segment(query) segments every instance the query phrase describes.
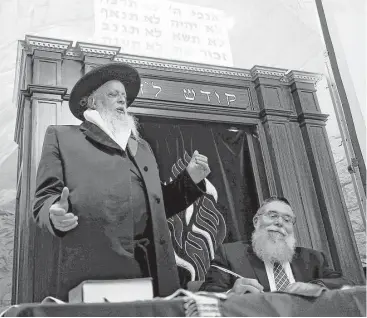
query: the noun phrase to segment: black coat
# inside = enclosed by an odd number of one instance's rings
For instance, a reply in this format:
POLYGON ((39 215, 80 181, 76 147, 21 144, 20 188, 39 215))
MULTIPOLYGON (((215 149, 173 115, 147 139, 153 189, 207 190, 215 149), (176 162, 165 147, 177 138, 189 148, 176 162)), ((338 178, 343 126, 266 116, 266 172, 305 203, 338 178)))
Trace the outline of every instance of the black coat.
MULTIPOLYGON (((238 242, 223 244, 218 250, 214 259, 211 264, 223 267, 232 271, 244 277, 258 280, 260 284, 264 287, 264 291, 270 291, 270 287, 266 271, 265 265, 262 260, 258 258, 251 246, 243 242, 239 241, 238 242)), ((294 256, 290 265, 296 282, 307 282, 320 281, 327 287, 331 289, 335 288, 339 288, 344 285, 354 285, 340 274, 329 267, 326 258, 322 253, 312 249, 300 247, 296 247, 294 256)), ((205 281, 199 290, 218 292, 225 292, 232 288, 237 278, 214 267, 210 267, 206 275, 205 281)))
MULTIPOLYGON (((33 205, 33 215, 38 225, 47 227, 52 234, 60 237, 61 242, 58 289, 56 297, 66 300, 68 291, 83 281, 89 279, 108 279, 133 278, 140 275, 136 271, 135 260, 127 255, 133 251, 132 240, 132 215, 133 211, 129 211, 129 201, 130 169, 123 169, 123 159, 126 154, 111 138, 95 125, 86 121, 79 126, 51 126, 47 128, 37 175, 35 199, 33 205), (70 189, 69 199, 70 211, 78 216, 78 226, 65 234, 54 229, 49 220, 49 207, 59 199, 64 185, 70 189)), ((166 219, 188 207, 205 191, 204 181, 196 186, 185 169, 173 182, 163 186, 160 181, 156 160, 148 143, 143 140, 139 143, 131 137, 127 148, 141 173, 146 189, 146 197, 148 198, 151 218, 151 230, 153 238, 156 265, 155 280, 158 296, 167 296, 180 287, 177 269, 166 219)))

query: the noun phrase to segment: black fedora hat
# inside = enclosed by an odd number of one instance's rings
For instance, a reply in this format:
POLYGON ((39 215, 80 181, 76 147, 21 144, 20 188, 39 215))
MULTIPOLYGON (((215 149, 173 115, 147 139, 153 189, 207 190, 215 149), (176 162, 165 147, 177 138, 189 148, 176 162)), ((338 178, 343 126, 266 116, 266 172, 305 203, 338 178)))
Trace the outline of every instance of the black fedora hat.
POLYGON ((123 83, 125 87, 127 98, 127 105, 129 107, 139 93, 141 80, 138 72, 136 69, 125 63, 110 63, 94 68, 77 81, 70 94, 69 105, 70 110, 75 117, 83 121, 85 120, 83 114, 87 107, 80 102, 84 97, 88 97, 92 92, 105 83, 112 80, 117 80, 123 83))

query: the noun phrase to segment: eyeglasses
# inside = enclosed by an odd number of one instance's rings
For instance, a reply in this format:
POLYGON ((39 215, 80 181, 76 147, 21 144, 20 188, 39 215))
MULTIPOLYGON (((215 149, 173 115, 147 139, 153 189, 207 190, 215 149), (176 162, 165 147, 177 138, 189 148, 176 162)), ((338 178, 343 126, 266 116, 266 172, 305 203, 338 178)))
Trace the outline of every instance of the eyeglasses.
POLYGON ((267 217, 273 221, 274 222, 280 218, 282 218, 284 223, 288 225, 293 224, 295 224, 296 218, 293 216, 281 214, 275 211, 269 211, 265 212, 258 215, 263 215, 267 217))

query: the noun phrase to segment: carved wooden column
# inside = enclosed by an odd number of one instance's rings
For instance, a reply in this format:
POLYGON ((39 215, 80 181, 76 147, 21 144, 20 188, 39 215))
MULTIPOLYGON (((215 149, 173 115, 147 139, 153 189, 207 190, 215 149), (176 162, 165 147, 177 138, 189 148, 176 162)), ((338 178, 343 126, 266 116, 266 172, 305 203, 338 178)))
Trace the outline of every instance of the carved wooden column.
POLYGON ((58 124, 61 112, 62 104, 66 89, 58 87, 61 83, 61 68, 63 54, 73 42, 69 41, 46 39, 30 36, 22 45, 22 49, 19 53, 18 70, 18 85, 15 89, 19 90, 17 105, 18 109, 15 139, 20 148, 18 178, 18 205, 16 209, 16 220, 13 277, 13 303, 31 302, 38 299, 34 299, 36 285, 49 291, 41 281, 34 285, 34 277, 41 278, 45 276, 48 269, 53 270, 58 267, 53 267, 51 254, 58 251, 52 248, 54 245, 52 236, 43 237, 45 233, 36 226, 32 218, 32 202, 35 190, 36 172, 41 153, 46 128, 51 124, 58 124))
POLYGON ((29 278, 33 279, 33 254, 30 248, 31 244, 29 240, 32 235, 33 229, 32 225, 31 214, 26 212, 31 210, 30 203, 31 198, 29 182, 30 178, 29 167, 31 160, 31 155, 30 146, 32 137, 30 133, 31 131, 31 103, 29 94, 24 90, 20 95, 18 108, 17 125, 15 133, 15 141, 19 144, 17 195, 17 199, 15 229, 14 249, 13 256, 13 277, 12 290, 13 292, 12 303, 19 303, 23 301, 32 301, 33 281, 29 283, 29 278))
POLYGON ((325 127, 326 116, 321 114, 316 95, 314 85, 307 74, 294 71, 289 74, 289 79, 300 126, 312 177, 316 188, 316 193, 320 208, 322 218, 326 231, 331 254, 334 265, 337 269, 342 271, 344 275, 356 282, 361 283, 365 281, 362 267, 353 232, 337 174, 325 127))
POLYGON ((14 275, 16 279, 13 287, 16 291, 17 298, 16 303, 33 301, 34 289, 33 278, 35 273, 40 270, 43 271, 42 275, 36 275, 36 277, 44 277, 46 269, 54 270, 49 260, 51 255, 44 251, 55 251, 50 246, 55 246, 50 235, 45 235, 44 231, 37 228, 32 218, 32 200, 35 190, 36 173, 41 154, 43 141, 46 129, 51 124, 57 124, 57 115, 62 103, 62 97, 66 93, 66 89, 49 86, 37 85, 29 84, 27 90, 23 90, 20 106, 23 124, 22 131, 22 161, 20 173, 21 183, 20 205, 17 211, 17 221, 18 245, 14 256, 16 259, 14 271, 18 274, 14 275), (42 253, 42 257, 38 257, 38 253, 42 253), (49 264, 45 267, 40 265, 42 264, 49 264))
POLYGON ((251 71, 255 83, 261 110, 260 115, 268 150, 268 160, 274 179, 274 186, 270 188, 271 194, 285 196, 289 200, 296 215, 296 234, 298 245, 322 250, 330 257, 330 253, 325 232, 320 214, 320 210, 307 159, 306 151, 300 131, 289 85, 285 69, 271 69, 255 66, 251 71))

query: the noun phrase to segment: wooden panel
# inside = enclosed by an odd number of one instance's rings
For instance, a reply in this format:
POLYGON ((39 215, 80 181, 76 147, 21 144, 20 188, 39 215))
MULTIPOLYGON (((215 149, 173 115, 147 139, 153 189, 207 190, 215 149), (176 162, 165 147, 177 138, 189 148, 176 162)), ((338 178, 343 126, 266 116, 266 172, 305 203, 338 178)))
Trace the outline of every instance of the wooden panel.
POLYGON ((365 279, 358 253, 356 244, 349 218, 343 197, 331 151, 325 129, 322 126, 310 125, 302 127, 302 133, 304 138, 311 168, 312 176, 316 186, 316 190, 325 226, 331 253, 336 268, 340 270, 348 277, 357 283, 364 283, 365 279))
POLYGON ((280 193, 284 195, 290 202, 297 219, 295 230, 297 241, 299 246, 310 247, 312 246, 307 224, 305 217, 305 213, 300 196, 299 181, 297 178, 297 173, 296 168, 297 162, 295 162, 293 145, 290 137, 291 133, 287 122, 269 122, 268 125, 269 129, 268 133, 271 140, 271 146, 272 162, 274 170, 276 170, 281 186, 280 193))
POLYGON ((257 199, 258 204, 260 207, 261 202, 270 196, 269 190, 269 186, 267 180, 265 165, 263 156, 261 150, 260 142, 258 141, 259 137, 256 132, 257 130, 257 126, 251 127, 252 132, 246 132, 246 134, 249 150, 253 170, 254 180, 256 185, 257 199))
POLYGON ((267 108, 281 108, 281 102, 278 89, 277 87, 265 86, 266 87, 262 87, 262 91, 264 103, 264 107, 267 108))
POLYGON ((39 162, 41 154, 43 142, 45 134, 47 127, 53 123, 57 125, 57 103, 55 102, 42 101, 38 100, 34 100, 32 105, 33 111, 33 149, 32 158, 34 162, 35 167, 38 167, 39 162))
POLYGON ((32 57, 28 55, 26 56, 25 67, 24 65, 25 69, 24 76, 22 77, 23 81, 22 82, 22 86, 19 87, 22 89, 26 89, 28 85, 32 83, 33 72, 32 69, 31 64, 32 66, 32 57))
POLYGON ((326 254, 330 261, 332 260, 326 234, 315 188, 309 164, 307 159, 307 155, 298 121, 290 123, 291 136, 294 152, 296 175, 298 181, 301 203, 303 207, 305 220, 308 226, 304 229, 299 227, 300 231, 308 231, 311 241, 311 247, 317 250, 323 251, 326 254))
POLYGON ((50 85, 60 85, 61 81, 61 53, 57 52, 42 50, 34 50, 32 72, 33 70, 33 84, 50 85))
POLYGON ((71 90, 77 81, 82 77, 83 73, 83 65, 80 61, 70 60, 64 60, 61 67, 62 78, 61 79, 61 86, 67 88, 67 94, 70 94, 71 90))
MULTIPOLYGON (((19 260, 20 241, 21 243, 19 228, 20 230, 19 221, 19 216, 21 205, 21 195, 22 195, 20 183, 18 181, 17 186, 16 202, 15 211, 15 218, 14 241, 13 258, 12 271, 12 290, 11 305, 17 304, 17 299, 19 299, 19 287, 18 278, 20 275, 19 264, 20 258, 19 260)), ((23 177, 22 176, 20 171, 19 178, 23 177)))
POLYGON ((32 131, 31 122, 31 110, 29 101, 27 98, 24 105, 24 129, 23 140, 24 150, 22 160, 22 167, 21 180, 20 184, 21 188, 17 220, 17 243, 16 254, 17 260, 15 269, 17 281, 13 284, 14 294, 17 298, 12 301, 18 303, 33 301, 33 280, 28 281, 28 277, 33 277, 33 254, 31 249, 32 243, 31 236, 32 232, 29 212, 30 210, 30 189, 29 185, 30 173, 29 168, 30 164, 32 131), (22 283, 27 281, 27 284, 22 283))
POLYGON ((313 92, 305 91, 299 91, 300 99, 303 109, 304 112, 320 112, 320 110, 318 108, 317 101, 316 103, 315 97, 313 92))
MULTIPOLYGON (((266 182, 268 185, 268 192, 264 192, 263 194, 266 198, 272 195, 276 195, 277 193, 277 188, 274 173, 274 171, 272 167, 272 160, 270 154, 269 146, 267 142, 267 135, 263 126, 263 125, 258 124, 257 127, 258 131, 259 141, 258 143, 254 143, 254 147, 255 145, 257 150, 256 152, 257 154, 261 153, 261 155, 264 159, 264 167, 266 178, 267 179, 262 182, 266 182)), ((265 189, 265 187, 262 188, 265 189)))
POLYGON ((81 123, 81 121, 74 116, 71 112, 69 108, 68 101, 63 101, 60 105, 59 103, 58 109, 57 124, 60 125, 80 125, 81 123))
POLYGON ((295 107, 291 92, 290 87, 288 86, 281 86, 280 89, 281 95, 279 96, 283 97, 280 99, 283 101, 282 108, 286 110, 290 110, 295 113, 296 110, 295 107))
POLYGON ((316 95, 316 91, 313 84, 308 83, 303 83, 295 82, 291 84, 291 91, 293 98, 297 114, 298 115, 310 113, 321 113, 321 112, 316 95))
POLYGON ((33 84, 48 85, 53 85, 53 86, 57 85, 58 81, 58 76, 60 76, 58 67, 59 61, 51 61, 47 60, 35 59, 34 64, 35 71, 34 72, 33 84))
MULTIPOLYGON (((33 302, 39 302, 48 295, 55 294, 58 282, 57 280, 58 274, 58 257, 60 240, 50 234, 46 228, 40 228, 33 223, 34 235, 34 241, 37 245, 34 245, 34 271, 33 278, 37 283, 34 284, 33 297, 33 302)), ((36 177, 36 173, 38 166, 46 130, 49 125, 53 125, 58 123, 58 112, 59 102, 39 100, 34 100, 33 109, 33 121, 32 162, 30 168, 30 181, 32 197, 34 196, 36 177)))
POLYGON ((250 88, 246 87, 242 89, 219 86, 214 86, 192 83, 187 83, 176 81, 169 81, 157 79, 142 78, 142 82, 140 91, 138 97, 168 101, 182 102, 194 104, 212 105, 222 107, 239 108, 251 110, 255 110, 255 106, 252 104, 250 94, 250 88))

